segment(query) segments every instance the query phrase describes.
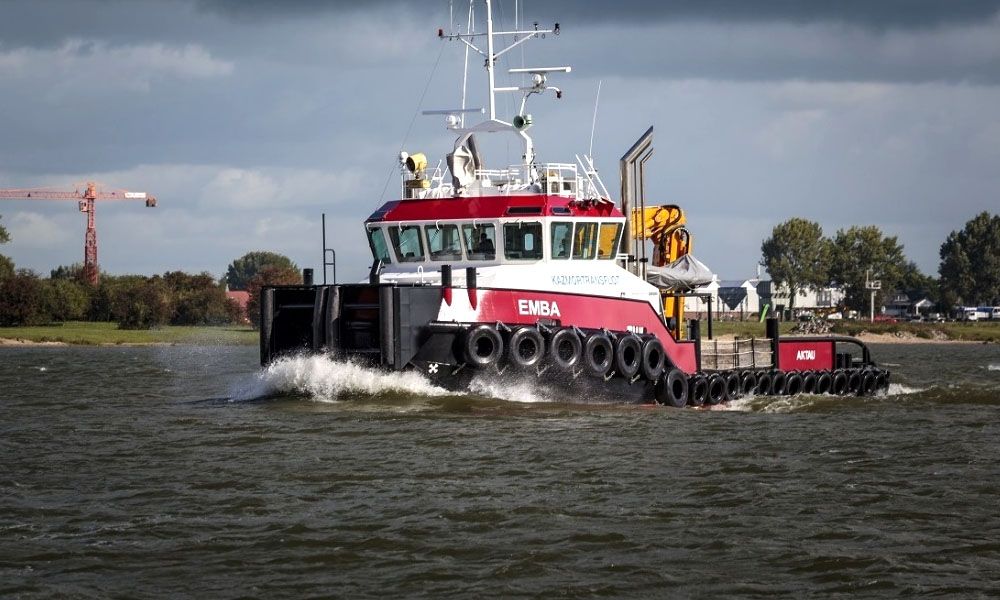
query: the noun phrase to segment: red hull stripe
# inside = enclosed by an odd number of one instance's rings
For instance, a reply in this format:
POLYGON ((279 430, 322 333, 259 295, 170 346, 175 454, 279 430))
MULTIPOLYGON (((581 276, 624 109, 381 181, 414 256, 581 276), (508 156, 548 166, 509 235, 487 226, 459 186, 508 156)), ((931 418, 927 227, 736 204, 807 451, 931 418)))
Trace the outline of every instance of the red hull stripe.
POLYGON ((789 340, 780 340, 778 345, 779 365, 783 371, 804 370, 832 370, 834 365, 834 352, 835 341, 808 341, 800 342, 789 340))
POLYGON ((385 204, 369 217, 368 222, 377 221, 411 221, 465 219, 496 219, 504 217, 517 217, 528 220, 533 217, 548 216, 607 218, 620 218, 624 216, 618 208, 610 203, 583 203, 571 202, 571 198, 543 195, 532 195, 528 196, 494 196, 421 200, 420 199, 393 201, 385 204), (536 215, 519 214, 509 216, 508 209, 517 207, 538 207, 541 211, 536 215), (553 209, 562 210, 562 213, 553 212, 553 209))
POLYGON ((616 331, 640 331, 655 335, 661 342, 672 364, 686 373, 693 374, 698 370, 694 342, 678 342, 673 338, 651 306, 647 302, 631 299, 523 290, 508 290, 478 289, 479 321, 487 323, 500 322, 532 325, 542 319, 558 320, 563 326, 575 326, 586 329, 606 329, 616 331))

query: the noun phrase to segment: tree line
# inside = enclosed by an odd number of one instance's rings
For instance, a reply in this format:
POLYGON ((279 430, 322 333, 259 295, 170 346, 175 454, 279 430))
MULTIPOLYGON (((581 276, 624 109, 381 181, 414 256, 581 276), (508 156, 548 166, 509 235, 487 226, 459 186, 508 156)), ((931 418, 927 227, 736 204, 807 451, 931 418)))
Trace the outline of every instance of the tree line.
MULTIPOLYGON (((116 322, 122 329, 146 329, 167 325, 215 325, 243 323, 248 316, 253 323, 259 314, 258 292, 263 285, 301 283, 299 268, 288 258, 272 252, 254 251, 234 260, 223 277, 218 279, 206 272, 191 274, 180 271, 169 271, 159 275, 110 275, 102 273, 97 286, 91 286, 85 280, 82 265, 59 266, 46 277, 27 269, 18 269, 10 258, 0 254, 0 326, 34 325, 70 321, 93 321, 116 322), (250 303, 246 311, 226 295, 227 285, 229 290, 246 290, 250 295, 250 303)), ((10 242, 10 235, 0 222, 0 244, 10 242)))
POLYGON ((826 237, 819 223, 795 217, 776 226, 761 246, 762 262, 776 285, 785 285, 790 289, 792 309, 796 295, 802 290, 833 286, 842 287, 846 295, 845 303, 848 308, 862 311, 868 306, 870 291, 864 286, 868 278, 881 281, 881 289, 876 291, 876 302, 882 306, 892 292, 904 293, 912 299, 928 298, 943 310, 962 305, 1000 305, 1000 216, 983 212, 966 223, 963 229, 951 232, 940 248, 940 263, 937 278, 923 274, 914 262, 907 260, 903 246, 895 236, 887 236, 876 226, 855 226, 838 230, 832 238, 826 237))

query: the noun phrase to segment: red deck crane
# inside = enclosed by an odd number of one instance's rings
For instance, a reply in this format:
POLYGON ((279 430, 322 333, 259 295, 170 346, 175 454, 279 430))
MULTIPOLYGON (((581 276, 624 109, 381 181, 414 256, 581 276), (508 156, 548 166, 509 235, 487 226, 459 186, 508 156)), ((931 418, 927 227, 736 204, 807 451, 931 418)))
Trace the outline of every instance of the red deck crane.
POLYGON ((78 190, 70 192, 48 189, 16 189, 0 190, 0 200, 74 200, 78 202, 79 211, 87 214, 87 223, 84 252, 84 276, 91 285, 96 285, 98 281, 97 244, 97 236, 95 222, 96 200, 144 200, 147 207, 156 207, 156 198, 144 192, 131 192, 123 190, 99 191, 97 184, 88 182, 83 192, 78 190))

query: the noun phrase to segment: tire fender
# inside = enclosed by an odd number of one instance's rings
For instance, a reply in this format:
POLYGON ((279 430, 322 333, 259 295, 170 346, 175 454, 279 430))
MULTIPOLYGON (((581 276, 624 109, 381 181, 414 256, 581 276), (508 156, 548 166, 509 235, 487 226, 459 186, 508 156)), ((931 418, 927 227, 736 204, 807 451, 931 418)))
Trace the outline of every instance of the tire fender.
POLYGON ((689 389, 688 386, 688 380, 685 374, 678 369, 674 368, 669 371, 657 384, 656 389, 656 397, 659 404, 666 405, 677 408, 683 408, 688 402, 689 389))
POLYGON ((548 355, 548 359, 551 364, 557 368, 564 371, 570 371, 580 363, 583 351, 583 344, 576 332, 569 328, 563 328, 555 332, 552 336, 549 342, 548 355))
POLYGON ((807 394, 812 394, 816 393, 817 375, 812 371, 806 371, 802 376, 802 393, 807 394))
POLYGON ((726 390, 726 400, 729 401, 735 400, 740 398, 742 394, 741 384, 739 374, 733 370, 724 375, 725 386, 726 390))
POLYGON ((815 394, 827 394, 831 393, 832 387, 832 376, 830 372, 823 371, 825 372, 818 373, 816 377, 815 394))
POLYGON ((663 346, 659 339, 653 337, 648 339, 643 343, 641 354, 641 371, 644 378, 650 381, 656 381, 665 370, 666 358, 663 346))
POLYGON ((544 338, 538 330, 532 327, 522 327, 517 329, 510 335, 507 346, 507 357, 509 364, 519 368, 527 369, 537 367, 545 355, 545 345, 544 338))
POLYGON ((772 386, 773 380, 770 372, 762 372, 757 376, 756 395, 770 395, 772 392, 772 386))
POLYGON ((626 379, 631 379, 639 372, 642 365, 642 348, 640 340, 633 335, 628 334, 620 336, 615 345, 614 361, 614 365, 617 372, 626 379))
POLYGON ((782 370, 774 370, 772 373, 771 395, 782 395, 785 393, 786 381, 787 376, 782 370))
POLYGON ((802 393, 803 389, 803 377, 797 372, 792 372, 787 374, 785 382, 785 394, 790 396, 802 393))
POLYGON ((707 402, 712 405, 716 405, 722 402, 726 399, 726 384, 724 379, 719 373, 714 373, 708 377, 708 385, 707 402))
POLYGON ((482 324, 468 330, 464 338, 462 348, 463 357, 466 363, 477 368, 483 368, 497 363, 502 355, 504 346, 502 337, 493 326, 482 324))
POLYGON ((612 342, 606 334, 598 332, 588 335, 584 344, 583 353, 583 364, 587 372, 593 376, 602 377, 606 375, 613 365, 614 359, 614 354, 612 342))
POLYGON ((707 380, 703 375, 696 375, 688 378, 688 403, 693 406, 702 406, 706 402, 708 389, 707 380))

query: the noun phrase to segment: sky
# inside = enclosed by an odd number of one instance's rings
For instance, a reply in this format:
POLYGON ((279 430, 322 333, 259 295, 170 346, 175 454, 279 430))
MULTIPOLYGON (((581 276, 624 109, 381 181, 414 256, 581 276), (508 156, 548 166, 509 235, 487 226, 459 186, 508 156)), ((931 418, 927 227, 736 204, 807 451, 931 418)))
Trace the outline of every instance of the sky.
MULTIPOLYGON (((0 188, 47 187, 74 189, 86 181, 156 195, 159 205, 151 210, 139 202, 98 203, 99 265, 109 273, 224 272, 229 262, 251 249, 283 252, 303 267, 322 268, 320 214, 326 213, 328 243, 337 251, 339 280, 364 280, 371 260, 361 223, 377 206, 398 196, 397 158, 400 150, 426 153, 434 166, 454 143, 440 116, 419 116, 419 110, 455 107, 460 103, 464 54, 461 43, 438 40, 437 29, 464 26, 469 2, 335 1, 305 0, 0 0, 0 188)), ((539 161, 571 162, 590 147, 606 185, 617 197, 619 157, 648 126, 653 125, 655 154, 648 166, 647 199, 683 206, 694 238, 694 253, 725 280, 753 276, 763 240, 775 225, 794 216, 816 220, 828 235, 852 225, 876 225, 903 242, 907 256, 927 273, 937 273, 939 247, 947 235, 981 211, 1000 212, 1000 1, 864 0, 807 3, 796 0, 622 0, 615 2, 495 2, 497 27, 512 27, 515 12, 545 28, 559 21, 561 34, 529 42, 504 56, 497 84, 507 84, 507 67, 572 65, 572 73, 551 76, 565 94, 530 99, 539 161)), ((81 262, 85 219, 71 202, 0 201, 0 215, 13 240, 0 248, 19 265, 46 274, 57 265, 81 262)), ((486 143, 487 168, 517 163, 521 149, 515 138, 486 143)), ((469 60, 469 103, 485 106, 485 71, 480 58, 469 60)), ((510 118, 516 99, 506 94, 499 102, 500 117, 510 118)))

